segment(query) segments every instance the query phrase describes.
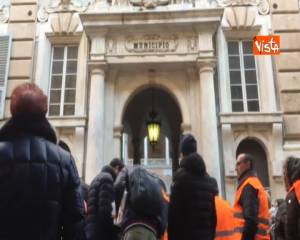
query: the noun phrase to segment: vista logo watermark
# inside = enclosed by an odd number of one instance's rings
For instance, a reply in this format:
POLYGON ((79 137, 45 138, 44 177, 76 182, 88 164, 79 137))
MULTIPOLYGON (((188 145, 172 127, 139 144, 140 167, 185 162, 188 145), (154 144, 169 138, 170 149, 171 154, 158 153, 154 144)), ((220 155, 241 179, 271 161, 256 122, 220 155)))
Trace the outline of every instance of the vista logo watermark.
POLYGON ((272 36, 258 36, 254 37, 253 42, 253 54, 256 55, 279 55, 280 53, 280 36, 276 35, 272 36))

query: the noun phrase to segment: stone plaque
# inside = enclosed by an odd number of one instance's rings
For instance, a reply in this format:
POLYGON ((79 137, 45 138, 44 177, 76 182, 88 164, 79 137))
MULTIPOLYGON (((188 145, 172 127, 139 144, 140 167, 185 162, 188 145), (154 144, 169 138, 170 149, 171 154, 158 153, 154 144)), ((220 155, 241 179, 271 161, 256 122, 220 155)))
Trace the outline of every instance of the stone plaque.
POLYGON ((176 51, 178 44, 178 38, 175 34, 173 35, 163 35, 163 36, 156 34, 148 34, 150 35, 135 36, 131 36, 127 37, 125 44, 125 47, 128 52, 139 52, 137 53, 144 52, 172 52, 176 51))

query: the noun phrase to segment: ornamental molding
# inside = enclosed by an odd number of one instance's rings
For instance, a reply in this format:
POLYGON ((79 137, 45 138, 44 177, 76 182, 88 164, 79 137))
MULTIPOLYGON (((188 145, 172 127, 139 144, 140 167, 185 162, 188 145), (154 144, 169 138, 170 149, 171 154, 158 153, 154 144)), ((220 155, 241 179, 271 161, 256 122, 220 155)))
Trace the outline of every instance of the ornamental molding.
POLYGON ((255 6, 258 8, 258 12, 263 15, 265 15, 269 14, 270 10, 270 4, 269 0, 217 0, 218 5, 222 7, 239 6, 255 6))
POLYGON ((9 18, 9 6, 7 5, 0 5, 0 23, 7 23, 9 18))
POLYGON ((129 0, 129 2, 132 6, 143 7, 141 8, 151 9, 156 8, 158 6, 165 6, 171 3, 171 0, 129 0))
POLYGON ((198 50, 198 37, 196 36, 189 36, 187 39, 187 48, 188 52, 194 52, 198 50))
POLYGON ((178 36, 174 34, 170 35, 162 35, 164 36, 157 34, 145 34, 147 35, 137 36, 129 36, 126 38, 125 47, 128 52, 134 52, 138 53, 145 52, 175 52, 178 46, 178 36))
POLYGON ((114 39, 107 39, 106 42, 106 52, 109 54, 113 54, 117 53, 117 41, 114 39))
POLYGON ((150 33, 126 35, 125 37, 116 35, 107 36, 105 40, 105 53, 108 55, 118 56, 138 55, 159 54, 163 55, 168 53, 191 54, 197 53, 199 49, 199 43, 198 36, 192 33, 178 34, 173 32, 169 33, 161 34, 157 32, 150 33))
POLYGON ((54 13, 67 12, 77 12, 81 13, 86 11, 89 7, 90 5, 94 3, 94 0, 84 0, 86 1, 80 0, 54 0, 56 1, 51 1, 51 3, 47 6, 40 6, 40 7, 37 14, 38 20, 40 22, 47 22, 50 14, 54 13))

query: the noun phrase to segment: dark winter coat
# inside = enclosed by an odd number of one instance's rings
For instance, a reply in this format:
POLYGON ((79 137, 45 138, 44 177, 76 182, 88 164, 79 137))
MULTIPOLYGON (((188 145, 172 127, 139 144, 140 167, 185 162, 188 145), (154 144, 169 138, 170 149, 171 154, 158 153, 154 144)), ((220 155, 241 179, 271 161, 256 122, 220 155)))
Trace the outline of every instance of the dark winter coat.
POLYGON ((124 167, 120 172, 117 177, 114 184, 115 195, 116 209, 117 213, 118 213, 121 202, 123 195, 124 191, 126 188, 127 181, 128 177, 128 171, 129 171, 127 167, 124 167))
MULTIPOLYGON (((122 232, 130 226, 139 223, 145 224, 155 230, 159 239, 162 236, 166 228, 167 220, 168 209, 168 205, 166 202, 162 208, 160 215, 154 216, 147 216, 134 210, 127 199, 121 226, 121 230, 122 232)), ((126 188, 128 188, 128 175, 132 169, 124 168, 119 174, 114 185, 116 193, 116 205, 117 209, 118 209, 123 196, 123 193, 126 188)), ((165 186, 162 180, 161 182, 161 186, 165 191, 165 186)))
POLYGON ((88 195, 88 193, 89 185, 82 181, 81 182, 81 193, 84 200, 87 201, 88 195))
MULTIPOLYGON (((286 199, 287 208, 286 231, 286 240, 291 240, 300 239, 300 205, 298 201, 296 196, 295 191, 292 191, 287 194, 286 199)), ((288 168, 289 176, 291 176, 291 182, 292 184, 298 180, 300 179, 300 168, 297 166, 291 166, 294 168, 290 169, 289 170, 289 165, 288 168)))
POLYGON ((169 240, 199 239, 204 240, 214 240, 216 221, 216 214, 214 198, 215 194, 215 187, 209 176, 207 175, 204 162, 200 155, 194 153, 180 161, 180 167, 176 172, 174 176, 174 181, 171 188, 171 192, 169 208, 168 227, 169 240))
POLYGON ((40 119, 32 120, 15 118, 9 120, 0 131, 0 211, 1 215, 0 222, 0 239, 5 240, 67 240, 84 239, 84 228, 83 201, 80 192, 80 181, 74 161, 71 155, 56 145, 56 138, 55 133, 46 119, 40 119))
POLYGON ((86 235, 88 240, 117 240, 117 228, 113 225, 112 210, 112 204, 115 199, 115 195, 113 186, 116 176, 113 170, 110 166, 105 166, 100 173, 94 179, 90 185, 88 192, 88 203, 87 201, 88 209, 88 213, 86 227, 86 235))
POLYGON ((274 240, 285 240, 286 230, 286 208, 287 206, 285 201, 283 201, 279 206, 277 212, 275 216, 275 222, 274 233, 275 237, 274 240))
POLYGON ((300 206, 298 202, 297 198, 294 191, 293 191, 289 193, 288 193, 286 198, 287 206, 287 210, 286 229, 286 240, 291 240, 300 239, 300 206))
MULTIPOLYGON (((258 229, 258 219, 259 209, 258 190, 257 190, 249 184, 247 184, 244 188, 239 201, 239 205, 243 208, 243 214, 245 221, 244 229, 243 231, 242 240, 254 240, 258 229)), ((238 188, 243 184, 246 179, 252 176, 256 176, 252 170, 249 170, 242 174, 238 181, 238 188)))

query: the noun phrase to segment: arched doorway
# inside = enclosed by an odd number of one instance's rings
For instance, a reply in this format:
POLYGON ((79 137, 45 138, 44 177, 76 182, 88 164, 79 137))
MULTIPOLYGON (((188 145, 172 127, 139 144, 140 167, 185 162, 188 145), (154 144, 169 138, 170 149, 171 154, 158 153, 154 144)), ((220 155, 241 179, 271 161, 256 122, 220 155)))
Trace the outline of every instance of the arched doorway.
POLYGON ((172 95, 162 88, 155 86, 151 86, 142 90, 133 96, 125 109, 122 120, 123 127, 122 156, 127 164, 131 165, 136 164, 140 164, 151 170, 161 176, 167 183, 171 183, 172 173, 178 168, 179 150, 179 143, 181 135, 181 129, 182 117, 180 109, 176 101, 172 95), (161 128, 159 141, 154 148, 150 145, 147 136, 147 132, 146 121, 152 108, 153 104, 161 123, 161 128))
POLYGON ((254 158, 254 168, 259 178, 266 189, 269 189, 270 187, 269 175, 268 168, 268 163, 266 153, 264 149, 260 143, 254 139, 247 138, 242 141, 239 145, 236 153, 237 155, 241 153, 247 153, 251 154, 254 158))

